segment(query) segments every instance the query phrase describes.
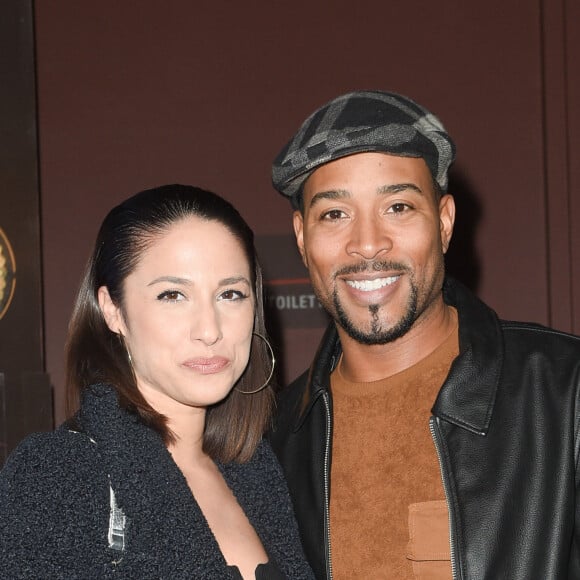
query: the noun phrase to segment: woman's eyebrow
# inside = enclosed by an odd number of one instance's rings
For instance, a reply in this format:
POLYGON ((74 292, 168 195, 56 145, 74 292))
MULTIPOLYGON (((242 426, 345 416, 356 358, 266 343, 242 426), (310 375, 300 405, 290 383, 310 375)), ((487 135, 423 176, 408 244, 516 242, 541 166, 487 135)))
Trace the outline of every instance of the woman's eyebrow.
POLYGON ((171 276, 162 276, 155 279, 148 284, 148 287, 158 283, 167 282, 178 285, 190 285, 191 281, 188 279, 179 277, 171 276))
POLYGON ((249 281, 245 276, 241 275, 240 276, 230 277, 220 280, 219 285, 221 286, 234 284, 242 282, 243 283, 247 284, 249 287, 250 283, 249 281))

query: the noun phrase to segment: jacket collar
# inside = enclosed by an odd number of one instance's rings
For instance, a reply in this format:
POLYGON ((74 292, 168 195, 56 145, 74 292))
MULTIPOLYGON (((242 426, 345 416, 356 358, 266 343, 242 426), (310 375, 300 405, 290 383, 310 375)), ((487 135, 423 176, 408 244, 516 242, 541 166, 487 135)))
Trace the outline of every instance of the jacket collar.
MULTIPOLYGON (((459 282, 451 278, 447 278, 444 283, 443 294, 445 302, 457 309, 459 321, 459 355, 454 361, 448 376, 441 388, 432 410, 434 415, 475 433, 484 435, 488 432, 496 396, 497 388, 503 364, 504 351, 503 338, 499 320, 495 312, 482 302, 459 282)), ((340 342, 334 323, 331 323, 324 334, 313 363, 309 370, 300 413, 295 429, 299 429, 318 397, 330 389, 330 374, 338 362, 341 352, 340 342)))
POLYGON ((500 322, 495 312, 457 281, 449 278, 444 284, 443 293, 445 302, 457 309, 459 320, 459 354, 455 360, 434 404, 432 411, 438 417, 478 434, 485 435, 489 429, 504 359, 504 341, 500 322))

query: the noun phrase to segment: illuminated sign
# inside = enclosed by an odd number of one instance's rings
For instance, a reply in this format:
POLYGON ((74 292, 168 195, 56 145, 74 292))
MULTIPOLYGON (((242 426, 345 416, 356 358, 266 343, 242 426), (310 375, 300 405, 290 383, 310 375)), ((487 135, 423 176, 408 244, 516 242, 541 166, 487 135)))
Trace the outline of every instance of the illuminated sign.
POLYGON ((267 315, 274 315, 285 328, 323 328, 328 324, 329 318, 316 297, 310 283, 307 270, 303 264, 297 249, 294 235, 279 235, 277 236, 260 236, 255 240, 264 275, 264 284, 265 304, 267 315))
POLYGON ((0 319, 2 319, 9 307, 13 297, 16 283, 16 264, 13 251, 4 231, 0 227, 0 319))

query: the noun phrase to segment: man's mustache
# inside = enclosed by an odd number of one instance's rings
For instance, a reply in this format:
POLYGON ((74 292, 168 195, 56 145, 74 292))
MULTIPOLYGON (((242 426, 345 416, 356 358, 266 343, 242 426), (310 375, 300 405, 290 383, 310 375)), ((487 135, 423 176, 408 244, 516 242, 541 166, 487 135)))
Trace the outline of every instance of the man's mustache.
POLYGON ((334 273, 334 277, 352 274, 368 273, 401 271, 405 272, 409 272, 410 270, 407 265, 399 262, 387 261, 362 261, 358 263, 342 267, 334 273))

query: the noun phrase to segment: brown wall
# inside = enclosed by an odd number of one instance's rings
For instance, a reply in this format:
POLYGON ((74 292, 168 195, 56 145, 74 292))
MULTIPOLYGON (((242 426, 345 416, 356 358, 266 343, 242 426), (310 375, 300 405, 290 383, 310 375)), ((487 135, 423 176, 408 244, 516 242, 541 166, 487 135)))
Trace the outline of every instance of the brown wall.
POLYGON ((32 15, 32 3, 28 0, 7 0, 0 8, 0 131, 0 467, 11 449, 29 432, 51 429, 53 420, 52 395, 49 378, 44 371, 40 222, 36 119, 34 54, 34 35, 32 15))
MULTIPOLYGON (((357 88, 380 88, 405 93, 437 112, 458 144, 458 159, 451 182, 460 209, 459 222, 450 268, 504 317, 533 320, 580 332, 579 200, 571 195, 580 185, 580 136, 579 9, 576 0, 493 0, 483 3, 460 0, 389 2, 383 0, 279 3, 161 1, 120 2, 109 0, 92 3, 64 0, 36 2, 37 62, 47 367, 55 386, 56 421, 62 420, 63 346, 67 323, 78 281, 100 221, 112 204, 141 189, 166 182, 194 183, 222 193, 237 205, 260 237, 291 235, 289 205, 271 189, 268 164, 307 113, 338 93, 357 88)), ((321 329, 287 328, 280 337, 286 354, 285 376, 291 378, 307 365, 321 329)))

